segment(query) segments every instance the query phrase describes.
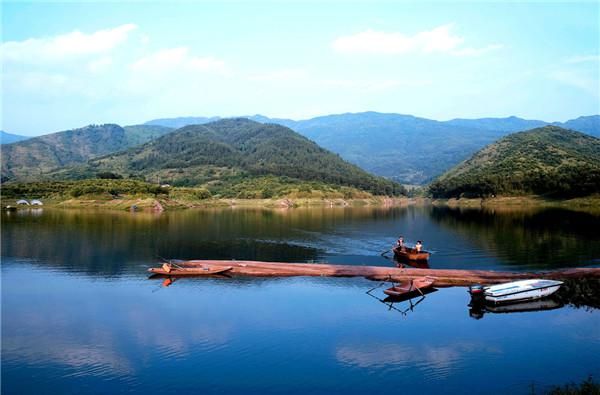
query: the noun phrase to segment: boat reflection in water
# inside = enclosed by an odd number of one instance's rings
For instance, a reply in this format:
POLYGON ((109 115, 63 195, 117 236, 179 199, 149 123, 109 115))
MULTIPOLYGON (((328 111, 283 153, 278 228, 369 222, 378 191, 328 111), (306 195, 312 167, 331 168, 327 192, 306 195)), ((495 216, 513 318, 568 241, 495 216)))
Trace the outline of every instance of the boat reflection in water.
POLYGON ((516 313, 531 312, 551 310, 562 308, 564 304, 552 298, 545 298, 536 300, 517 303, 498 305, 480 300, 472 299, 468 306, 469 308, 469 316, 475 319, 482 319, 485 313, 499 314, 504 313, 516 313))
POLYGON ((430 268, 428 260, 414 260, 403 257, 395 254, 392 258, 386 255, 382 255, 383 257, 388 259, 392 261, 397 267, 402 268, 409 266, 415 268, 426 269, 430 268))
POLYGON ((409 311, 412 312, 416 306, 425 300, 427 295, 438 291, 438 289, 428 286, 413 289, 413 290, 396 295, 391 294, 385 292, 398 287, 392 283, 392 287, 383 292, 388 295, 383 299, 371 293, 373 291, 386 282, 384 282, 379 285, 367 291, 366 294, 384 304, 388 307, 388 310, 394 310, 404 315, 407 315, 409 311), (395 306, 395 304, 399 304, 404 302, 408 302, 407 304, 395 306))
POLYGON ((415 260, 403 259, 396 256, 395 258, 394 256, 394 263, 395 261, 397 267, 402 268, 409 266, 415 268, 425 269, 429 269, 430 267, 427 260, 415 260))

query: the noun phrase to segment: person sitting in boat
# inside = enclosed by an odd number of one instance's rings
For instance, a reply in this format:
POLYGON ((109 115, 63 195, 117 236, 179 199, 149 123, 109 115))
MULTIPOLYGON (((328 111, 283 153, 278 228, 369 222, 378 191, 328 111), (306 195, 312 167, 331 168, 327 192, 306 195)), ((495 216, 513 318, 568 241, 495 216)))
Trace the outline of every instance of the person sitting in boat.
POLYGON ((415 245, 415 249, 417 252, 421 252, 422 250, 422 241, 419 240, 415 245))

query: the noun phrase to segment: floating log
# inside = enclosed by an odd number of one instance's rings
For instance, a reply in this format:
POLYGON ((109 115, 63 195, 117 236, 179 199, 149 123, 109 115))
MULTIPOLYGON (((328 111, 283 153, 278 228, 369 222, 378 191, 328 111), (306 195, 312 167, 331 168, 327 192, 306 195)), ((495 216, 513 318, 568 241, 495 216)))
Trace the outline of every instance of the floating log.
POLYGON ((398 268, 394 267, 370 266, 300 263, 292 263, 220 260, 190 260, 176 263, 181 267, 231 267, 226 274, 233 275, 264 277, 316 276, 337 277, 363 277, 373 280, 400 282, 426 276, 434 278, 434 286, 440 287, 453 286, 466 286, 477 283, 490 284, 514 281, 519 279, 538 278, 560 280, 582 278, 600 278, 600 268, 578 268, 541 272, 503 272, 479 270, 433 269, 398 268))

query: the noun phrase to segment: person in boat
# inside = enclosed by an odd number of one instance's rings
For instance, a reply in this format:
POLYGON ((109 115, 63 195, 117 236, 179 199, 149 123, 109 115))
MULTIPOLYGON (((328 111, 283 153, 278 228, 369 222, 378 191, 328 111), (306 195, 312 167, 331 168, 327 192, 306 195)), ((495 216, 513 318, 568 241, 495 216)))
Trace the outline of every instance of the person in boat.
POLYGON ((402 236, 399 236, 398 240, 397 241, 397 248, 401 249, 399 250, 404 250, 405 248, 404 244, 404 240, 402 236))
POLYGON ((422 251, 422 242, 420 239, 415 245, 415 249, 417 252, 418 253, 422 251))

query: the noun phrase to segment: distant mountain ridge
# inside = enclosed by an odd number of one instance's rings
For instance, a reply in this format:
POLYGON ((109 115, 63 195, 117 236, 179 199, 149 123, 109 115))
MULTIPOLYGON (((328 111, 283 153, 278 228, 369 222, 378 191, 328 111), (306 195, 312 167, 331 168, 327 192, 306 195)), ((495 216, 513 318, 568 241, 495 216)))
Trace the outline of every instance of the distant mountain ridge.
MULTIPOLYGON (((372 173, 409 184, 424 184, 446 171, 488 144, 512 132, 526 130, 551 124, 580 131, 600 137, 600 115, 580 117, 563 123, 559 122, 549 123, 544 121, 523 119, 518 117, 467 119, 455 119, 448 121, 438 121, 407 115, 370 112, 327 115, 300 121, 254 115, 247 118, 264 123, 276 123, 288 127, 309 138, 321 146, 338 154, 343 158, 372 173)), ((189 122, 203 123, 216 117, 184 117, 149 121, 150 124, 161 124, 167 126, 189 122)))
POLYGON ((484 197, 492 195, 519 195, 532 194, 565 197, 584 196, 600 192, 600 139, 586 134, 551 125, 522 132, 513 133, 482 149, 468 159, 450 170, 431 183, 429 190, 433 197, 439 198, 477 197, 484 197))
POLYGON ((10 144, 16 142, 25 140, 31 138, 28 136, 26 136, 9 133, 2 130, 0 130, 0 144, 10 144))
POLYGON ((530 120, 524 119, 514 116, 503 118, 491 118, 469 119, 461 119, 459 118, 446 121, 447 124, 456 125, 491 131, 498 131, 513 132, 527 130, 547 125, 550 123, 539 120, 530 120))
POLYGON ((199 124, 203 124, 216 121, 223 118, 216 116, 214 117, 185 117, 167 118, 155 119, 144 123, 143 125, 164 126, 176 129, 186 126, 191 125, 199 124))
POLYGON ((269 176, 286 177, 301 180, 321 182, 352 187, 382 195, 397 195, 405 192, 401 185, 385 179, 376 177, 349 163, 288 128, 277 124, 265 124, 245 119, 225 119, 205 124, 185 126, 154 140, 133 148, 89 161, 87 165, 66 169, 55 174, 56 178, 86 178, 99 172, 113 172, 124 176, 164 180, 174 185, 189 186, 205 185, 209 188, 216 183, 239 181, 249 177, 269 176))

